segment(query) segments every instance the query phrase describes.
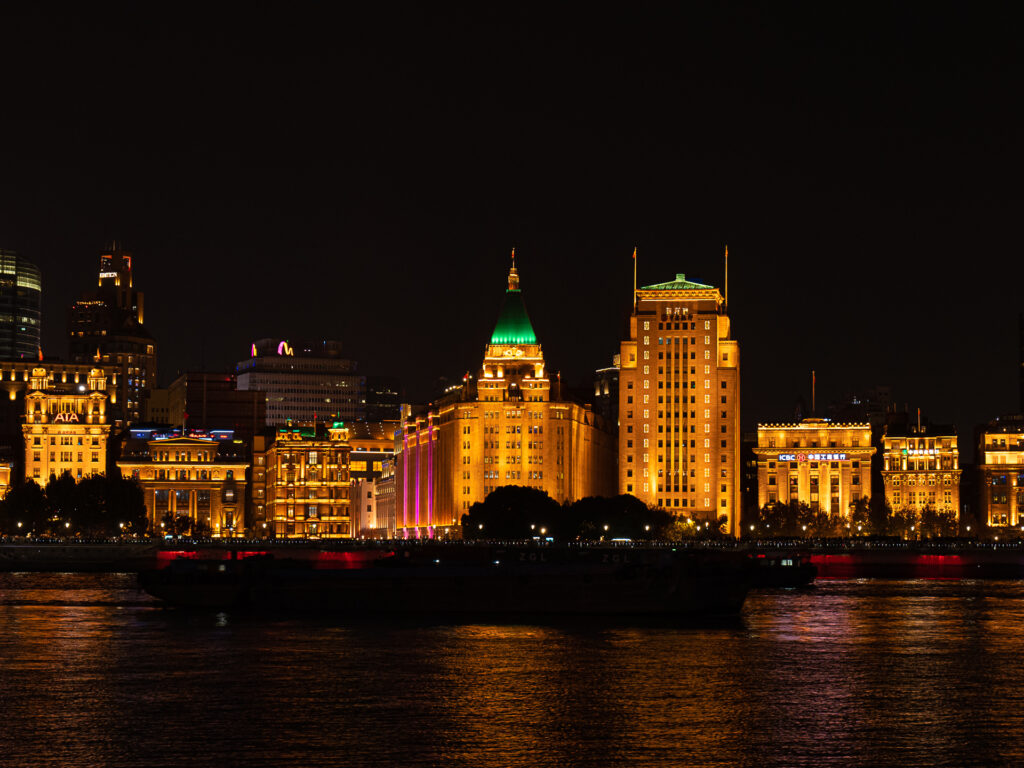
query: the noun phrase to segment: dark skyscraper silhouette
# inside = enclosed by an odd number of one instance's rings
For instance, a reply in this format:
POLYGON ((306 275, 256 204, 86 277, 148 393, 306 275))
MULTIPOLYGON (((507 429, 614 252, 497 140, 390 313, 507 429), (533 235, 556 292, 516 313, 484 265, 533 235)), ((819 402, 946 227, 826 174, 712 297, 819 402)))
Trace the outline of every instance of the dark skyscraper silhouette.
POLYGON ((149 393, 156 385, 156 342, 144 327, 143 294, 134 289, 132 278, 132 254, 114 245, 102 253, 97 290, 86 292, 72 305, 69 320, 69 350, 73 362, 92 362, 104 368, 114 379, 116 394, 109 407, 113 414, 115 427, 123 427, 142 418, 145 412, 144 405, 149 393))

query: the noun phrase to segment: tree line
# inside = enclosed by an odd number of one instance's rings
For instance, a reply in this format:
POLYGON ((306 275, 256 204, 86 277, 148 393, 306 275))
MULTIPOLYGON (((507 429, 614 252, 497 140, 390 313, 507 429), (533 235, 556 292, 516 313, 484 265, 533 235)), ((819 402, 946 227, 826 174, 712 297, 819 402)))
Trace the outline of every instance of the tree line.
POLYGON ((142 536, 148 532, 148 519, 141 489, 135 481, 116 475, 93 475, 77 481, 66 471, 58 477, 53 475, 44 487, 30 479, 10 487, 0 502, 0 534, 11 536, 39 536, 105 538, 120 536, 142 536))
POLYGON ((927 507, 920 511, 909 508, 892 509, 884 500, 873 502, 865 497, 851 503, 849 516, 826 512, 799 501, 769 503, 743 522, 748 526, 741 534, 754 537, 823 538, 876 535, 909 538, 925 538, 952 537, 960 534, 956 513, 927 507))
POLYGON ((520 486, 501 486, 489 494, 484 501, 475 503, 461 519, 463 539, 499 539, 516 540, 551 537, 558 541, 610 541, 614 539, 647 540, 682 540, 688 538, 711 538, 723 536, 724 516, 712 522, 682 517, 660 508, 649 508, 644 502, 629 494, 612 497, 588 497, 563 506, 542 490, 520 486))

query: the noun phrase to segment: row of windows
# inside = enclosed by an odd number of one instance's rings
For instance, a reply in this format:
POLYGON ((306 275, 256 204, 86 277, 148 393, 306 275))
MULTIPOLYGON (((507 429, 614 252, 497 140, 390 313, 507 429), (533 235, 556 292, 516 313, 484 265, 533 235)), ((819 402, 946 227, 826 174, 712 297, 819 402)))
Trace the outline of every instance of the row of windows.
MULTIPOLYGON (((84 462, 84 454, 80 451, 76 453, 69 451, 60 451, 60 462, 67 463, 76 461, 79 462, 84 462), (77 458, 73 457, 77 454, 77 458)), ((98 452, 90 452, 90 462, 97 463, 100 461, 98 452)), ((33 451, 33 462, 40 462, 42 454, 40 451, 33 451)), ((49 462, 53 463, 57 461, 56 457, 57 452, 51 451, 49 454, 49 462)))

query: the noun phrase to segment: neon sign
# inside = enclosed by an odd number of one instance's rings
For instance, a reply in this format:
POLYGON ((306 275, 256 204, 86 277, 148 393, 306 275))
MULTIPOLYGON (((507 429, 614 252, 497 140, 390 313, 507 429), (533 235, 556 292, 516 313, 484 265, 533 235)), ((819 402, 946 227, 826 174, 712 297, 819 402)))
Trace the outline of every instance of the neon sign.
POLYGON ((257 355, 257 349, 255 344, 254 342, 251 346, 251 357, 255 358, 257 355))
POLYGON ((845 461, 849 456, 845 453, 815 453, 807 454, 803 453, 795 454, 787 454, 778 454, 778 461, 797 461, 801 462, 812 461, 845 461))
POLYGON ((79 418, 77 413, 71 412, 60 412, 54 415, 53 420, 54 423, 79 423, 79 418))
POLYGON ((282 356, 293 356, 293 351, 287 341, 281 341, 278 346, 277 353, 282 356))

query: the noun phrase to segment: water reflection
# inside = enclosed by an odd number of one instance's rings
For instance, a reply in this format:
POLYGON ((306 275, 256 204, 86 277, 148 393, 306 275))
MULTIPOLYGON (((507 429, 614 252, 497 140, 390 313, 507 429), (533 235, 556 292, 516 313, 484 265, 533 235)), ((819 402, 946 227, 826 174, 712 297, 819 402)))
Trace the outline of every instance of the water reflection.
POLYGON ((0 739, 6 765, 432 765, 481 766, 652 765, 977 765, 1022 762, 1020 693, 1024 667, 1017 650, 1024 621, 1024 586, 1015 582, 825 582, 808 591, 752 595, 741 623, 698 627, 581 621, 474 623, 271 619, 224 613, 195 614, 163 609, 136 592, 130 576, 0 575, 0 696, 6 716, 0 739))

